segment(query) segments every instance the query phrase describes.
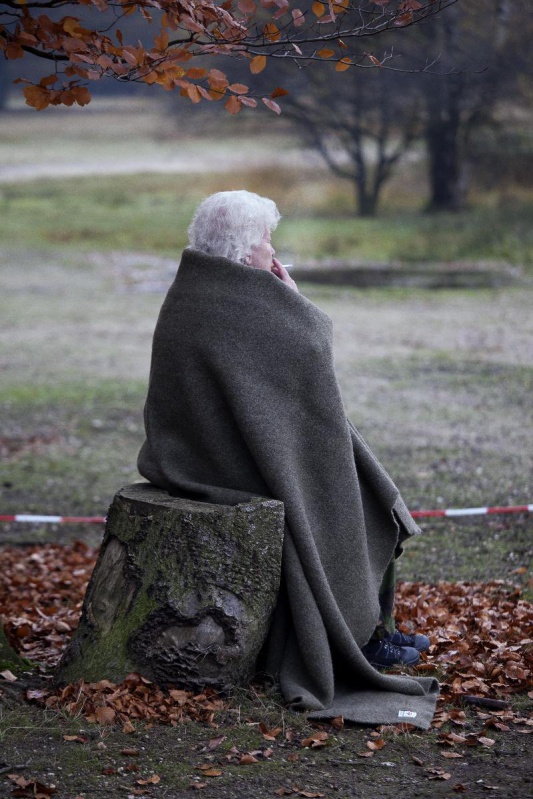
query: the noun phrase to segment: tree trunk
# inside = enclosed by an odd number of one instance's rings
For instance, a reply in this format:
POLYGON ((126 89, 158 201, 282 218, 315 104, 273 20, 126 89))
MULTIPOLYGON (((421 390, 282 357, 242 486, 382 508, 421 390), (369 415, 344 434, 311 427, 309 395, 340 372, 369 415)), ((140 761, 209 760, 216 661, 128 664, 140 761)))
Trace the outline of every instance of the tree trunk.
POLYGON ((365 160, 362 141, 357 143, 358 151, 357 155, 354 159, 355 166, 354 179, 354 185, 356 200, 358 217, 366 218, 375 216, 377 205, 377 194, 373 191, 372 182, 371 167, 367 164, 365 160))
POLYGON ((427 209, 431 212, 444 211, 460 211, 464 204, 465 185, 463 180, 459 138, 459 109, 451 108, 447 112, 436 109, 430 117, 426 132, 426 142, 428 154, 429 167, 430 198, 427 209))
POLYGON ((119 683, 133 670, 162 686, 173 685, 197 691, 208 685, 222 690, 252 677, 257 657, 267 634, 280 583, 284 517, 283 503, 260 498, 235 506, 214 505, 172 497, 166 492, 146 483, 124 487, 118 492, 111 505, 101 552, 86 593, 79 626, 56 671, 56 684, 78 680, 95 681, 106 678, 119 683))
POLYGON ((368 191, 356 182, 356 193, 358 213, 358 217, 365 218, 371 218, 376 215, 377 201, 376 193, 368 191))
MULTIPOLYGON (((463 209, 466 191, 463 173, 463 156, 460 139, 462 128, 461 112, 465 101, 466 75, 452 71, 422 83, 427 113, 427 121, 425 135, 428 159, 430 196, 427 208, 428 212, 450 211, 454 212, 463 209)), ((454 5, 444 17, 442 25, 426 25, 423 31, 428 40, 436 50, 441 49, 453 63, 460 57, 462 33, 460 22, 461 9, 454 5)))
POLYGON ((9 96, 10 86, 12 85, 9 73, 9 68, 8 63, 4 58, 0 58, 0 113, 5 109, 9 96))

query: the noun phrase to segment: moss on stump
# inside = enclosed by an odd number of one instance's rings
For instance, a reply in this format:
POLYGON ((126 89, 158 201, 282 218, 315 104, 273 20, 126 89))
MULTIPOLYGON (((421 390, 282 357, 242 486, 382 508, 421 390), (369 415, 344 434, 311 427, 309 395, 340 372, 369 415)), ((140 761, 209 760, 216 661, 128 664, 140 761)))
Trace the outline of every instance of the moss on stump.
POLYGON ((22 657, 13 649, 9 643, 0 618, 0 671, 8 670, 16 673, 22 670, 26 670, 32 665, 30 661, 22 657))
POLYGON ((134 670, 161 686, 175 685, 194 690, 210 685, 221 690, 244 682, 253 674, 257 657, 267 634, 280 583, 284 514, 282 502, 259 498, 234 506, 215 505, 176 498, 146 482, 125 487, 117 493, 110 508, 102 548, 85 596, 79 626, 56 671, 55 683, 72 682, 80 678, 90 682, 106 678, 118 683, 134 670))

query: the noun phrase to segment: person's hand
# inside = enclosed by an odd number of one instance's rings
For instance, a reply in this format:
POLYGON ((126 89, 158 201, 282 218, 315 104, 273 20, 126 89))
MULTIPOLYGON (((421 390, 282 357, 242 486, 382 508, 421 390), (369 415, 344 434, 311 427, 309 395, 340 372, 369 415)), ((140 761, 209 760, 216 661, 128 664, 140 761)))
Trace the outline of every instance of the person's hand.
POLYGON ((292 289, 298 293, 298 288, 294 280, 290 276, 287 270, 283 265, 278 259, 274 257, 273 260, 273 265, 270 271, 292 289))

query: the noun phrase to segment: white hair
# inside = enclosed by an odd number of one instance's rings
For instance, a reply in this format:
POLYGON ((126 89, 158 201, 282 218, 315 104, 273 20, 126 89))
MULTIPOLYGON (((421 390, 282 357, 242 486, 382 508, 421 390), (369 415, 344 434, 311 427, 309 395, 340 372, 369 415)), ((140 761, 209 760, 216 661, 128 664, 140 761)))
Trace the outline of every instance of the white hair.
POLYGON ((188 230, 190 247, 208 254, 225 257, 235 261, 244 262, 255 246, 259 245, 266 231, 275 229, 281 217, 275 204, 272 200, 244 190, 235 190, 215 193, 204 200, 197 209, 188 230))

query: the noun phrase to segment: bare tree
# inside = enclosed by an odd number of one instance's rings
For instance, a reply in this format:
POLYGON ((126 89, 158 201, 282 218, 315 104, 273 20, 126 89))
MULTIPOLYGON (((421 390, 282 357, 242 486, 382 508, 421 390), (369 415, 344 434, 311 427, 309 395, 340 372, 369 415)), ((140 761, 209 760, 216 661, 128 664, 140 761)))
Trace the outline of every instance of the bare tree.
MULTIPOLYGON (((385 67, 365 76, 353 70, 338 76, 325 66, 312 70, 300 70, 300 82, 285 104, 287 114, 306 141, 320 153, 334 174, 351 181, 355 189, 359 214, 368 216, 376 213, 381 189, 392 173, 398 161, 417 137, 423 138, 426 146, 429 196, 427 206, 428 211, 458 211, 465 206, 468 187, 468 157, 473 148, 476 132, 494 122, 494 113, 502 99, 524 102, 532 70, 528 53, 533 27, 525 0, 469 0, 469 4, 456 4, 437 20, 426 20, 402 37, 403 68, 416 74, 406 75, 385 67)), ((384 40, 392 51, 393 40, 390 33, 384 40)))
POLYGON ((407 76, 388 71, 381 71, 362 76, 355 72, 339 75, 323 69, 305 72, 305 86, 295 95, 287 98, 284 111, 306 143, 319 153, 334 174, 353 183, 358 216, 374 216, 377 210, 381 191, 402 156, 421 132, 421 98, 409 89, 407 76))
POLYGON ((481 127, 492 124, 495 110, 503 99, 523 102, 520 84, 527 74, 531 75, 531 63, 523 53, 528 50, 533 28, 530 12, 526 0, 518 0, 512 4, 505 0, 472 0, 467 4, 457 5, 441 18, 439 25, 425 24, 413 32, 413 40, 421 44, 423 53, 440 53, 440 75, 422 75, 415 85, 423 99, 425 111, 425 125, 424 136, 427 149, 429 194, 428 211, 458 211, 465 206, 468 188, 467 169, 467 151, 473 133, 481 127))

